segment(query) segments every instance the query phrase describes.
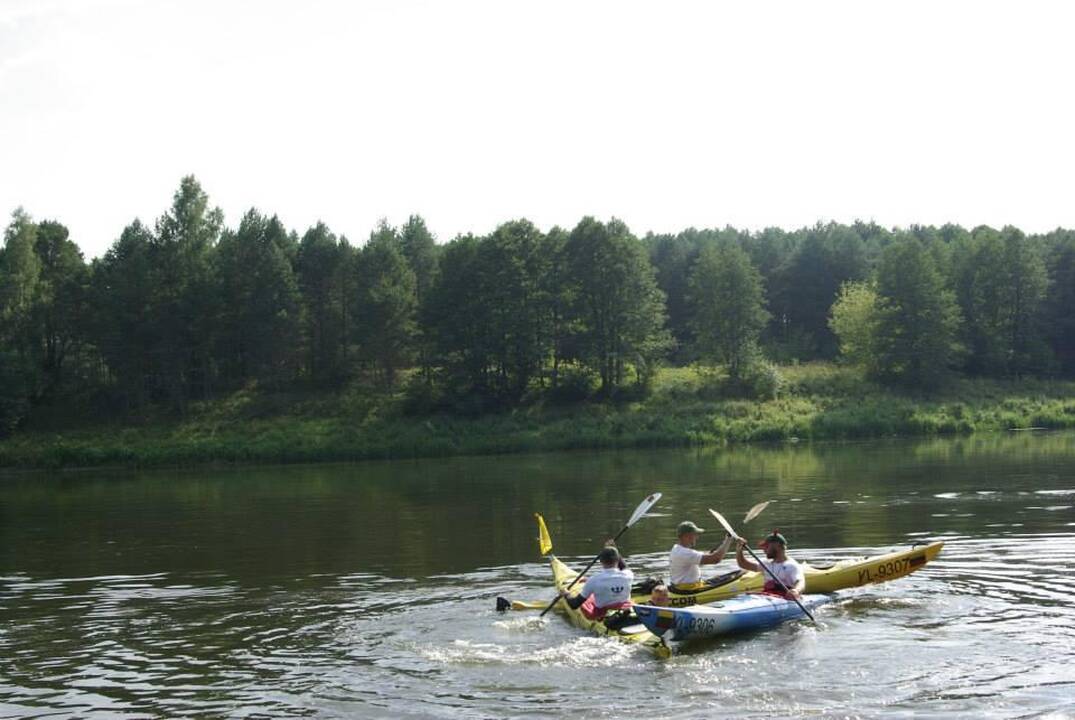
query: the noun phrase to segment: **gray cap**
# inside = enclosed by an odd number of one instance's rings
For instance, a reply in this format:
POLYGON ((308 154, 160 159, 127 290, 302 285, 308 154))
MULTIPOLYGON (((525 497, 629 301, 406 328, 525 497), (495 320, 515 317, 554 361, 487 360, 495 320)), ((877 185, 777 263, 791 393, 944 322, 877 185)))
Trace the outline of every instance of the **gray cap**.
POLYGON ((679 524, 677 528, 677 536, 681 536, 688 533, 701 533, 706 531, 704 529, 697 526, 691 521, 684 521, 679 524))

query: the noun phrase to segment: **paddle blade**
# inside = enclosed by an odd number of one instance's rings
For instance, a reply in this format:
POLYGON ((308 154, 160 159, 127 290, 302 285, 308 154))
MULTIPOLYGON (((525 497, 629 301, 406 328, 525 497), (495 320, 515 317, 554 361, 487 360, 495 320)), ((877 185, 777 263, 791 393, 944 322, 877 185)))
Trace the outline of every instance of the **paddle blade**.
POLYGON ((718 512, 710 508, 709 511, 717 520, 728 534, 734 537, 738 536, 726 519, 718 512))
POLYGON ((659 500, 662 496, 662 493, 658 492, 650 495, 637 507, 627 523, 625 527, 630 527, 634 524, 650 510, 659 500))
POLYGON ((552 549, 552 542, 550 537, 544 520, 541 514, 535 512, 535 516, 537 520, 539 533, 538 539, 540 552, 543 556, 549 553, 552 549))
POLYGON ((745 516, 743 520, 744 524, 748 523, 763 511, 764 511, 771 501, 763 501, 752 507, 745 516))

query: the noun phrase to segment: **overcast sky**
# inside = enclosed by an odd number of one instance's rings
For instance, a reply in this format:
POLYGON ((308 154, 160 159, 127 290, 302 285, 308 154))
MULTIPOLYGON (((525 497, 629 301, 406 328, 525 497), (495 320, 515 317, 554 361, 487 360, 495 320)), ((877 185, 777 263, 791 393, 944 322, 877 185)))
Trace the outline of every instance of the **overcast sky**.
POLYGON ((89 257, 102 254, 135 216, 151 221, 165 210, 183 174, 195 174, 232 225, 253 205, 301 231, 319 219, 355 240, 364 240, 379 217, 397 224, 420 212, 442 242, 466 230, 483 234, 507 219, 527 217, 542 226, 573 225, 585 214, 623 217, 637 234, 707 226, 796 227, 822 220, 872 219, 886 226, 915 223, 1014 224, 1032 232, 1075 225, 1075 91, 1072 15, 1063 3, 919 2, 533 2, 265 2, 0 0, 0 213, 22 205, 36 218, 63 221, 89 257))

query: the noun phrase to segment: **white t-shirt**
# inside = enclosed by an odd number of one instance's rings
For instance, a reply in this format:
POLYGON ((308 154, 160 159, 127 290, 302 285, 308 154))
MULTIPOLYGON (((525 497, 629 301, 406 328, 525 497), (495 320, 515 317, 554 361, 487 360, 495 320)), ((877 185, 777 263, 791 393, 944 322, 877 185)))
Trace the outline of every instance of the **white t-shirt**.
POLYGON ((700 563, 705 554, 677 543, 671 550, 669 558, 669 566, 670 584, 675 585, 686 585, 700 582, 701 576, 700 563))
MULTIPOLYGON (((761 560, 765 567, 769 568, 776 577, 789 589, 793 588, 803 576, 803 571, 801 566, 794 559, 788 558, 783 562, 776 562, 768 560, 761 560)), ((772 581, 770 575, 762 570, 766 581, 772 581)))
POLYGON ((634 577, 633 573, 630 569, 620 570, 616 568, 603 568, 589 576, 580 593, 584 598, 592 594, 594 595, 594 603, 597 608, 601 608, 627 601, 631 599, 631 588, 634 577))

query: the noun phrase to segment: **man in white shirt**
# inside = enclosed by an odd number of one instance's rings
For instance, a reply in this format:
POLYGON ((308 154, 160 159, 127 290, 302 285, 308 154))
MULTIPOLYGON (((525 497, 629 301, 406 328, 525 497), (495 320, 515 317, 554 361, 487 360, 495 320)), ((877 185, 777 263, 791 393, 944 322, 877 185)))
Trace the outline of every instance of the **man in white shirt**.
MULTIPOLYGON (((761 561, 772 574, 766 573, 765 591, 778 593, 784 595, 784 590, 771 577, 775 576, 788 590, 786 597, 799 599, 805 589, 805 578, 801 565, 786 555, 787 545, 786 538, 775 529, 759 546, 764 550, 768 560, 761 561)), ((739 537, 736 558, 739 568, 757 572, 764 571, 758 564, 745 558, 743 552, 746 541, 739 537)))
POLYGON ((592 619, 601 619, 609 609, 623 608, 630 604, 632 583, 634 578, 633 572, 622 563, 618 550, 614 547, 608 546, 603 549, 599 555, 602 569, 592 574, 586 581, 578 595, 571 596, 561 590, 560 595, 572 609, 578 609, 592 594, 594 611, 592 619))
POLYGON ((677 528, 678 541, 670 551, 669 562, 670 583, 673 590, 695 590, 702 586, 700 565, 718 564, 724 558, 732 539, 726 535, 719 548, 707 553, 694 549, 699 535, 705 531, 690 521, 683 521, 677 528))

